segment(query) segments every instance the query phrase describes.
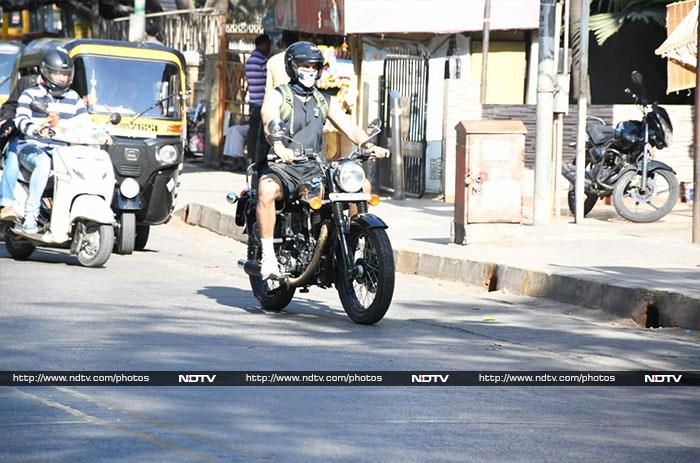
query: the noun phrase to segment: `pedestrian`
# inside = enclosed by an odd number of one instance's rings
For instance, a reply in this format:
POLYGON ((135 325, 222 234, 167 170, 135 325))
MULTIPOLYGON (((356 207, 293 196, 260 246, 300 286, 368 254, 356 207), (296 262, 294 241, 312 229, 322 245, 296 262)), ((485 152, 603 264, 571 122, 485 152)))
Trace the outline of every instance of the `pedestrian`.
POLYGON ((248 84, 249 106, 250 110, 249 123, 249 127, 246 144, 249 163, 257 162, 261 154, 266 155, 269 147, 263 138, 262 127, 261 108, 264 100, 267 69, 267 62, 271 47, 271 39, 265 33, 255 38, 255 49, 245 64, 245 73, 248 84))
POLYGON ((284 31, 281 40, 276 43, 279 51, 268 60, 267 65, 267 73, 265 91, 266 95, 271 93, 278 86, 287 84, 291 81, 286 71, 285 60, 285 54, 287 47, 298 41, 298 34, 291 31, 284 31))

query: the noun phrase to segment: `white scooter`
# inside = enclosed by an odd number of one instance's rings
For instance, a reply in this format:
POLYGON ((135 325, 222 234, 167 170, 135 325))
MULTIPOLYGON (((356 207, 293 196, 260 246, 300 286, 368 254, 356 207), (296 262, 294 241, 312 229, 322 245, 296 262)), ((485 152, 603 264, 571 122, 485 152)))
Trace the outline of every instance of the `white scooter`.
MULTIPOLYGON (((76 255, 81 265, 88 267, 99 267, 105 264, 111 255, 114 244, 115 218, 111 206, 115 183, 113 167, 108 153, 99 147, 108 139, 107 131, 94 125, 78 127, 69 120, 61 121, 50 131, 52 140, 66 142, 68 146, 58 146, 52 154, 52 174, 42 198, 42 204, 38 219, 39 233, 29 234, 23 232, 20 224, 5 229, 5 245, 12 257, 19 260, 27 259, 37 246, 69 248, 71 253, 76 255)), ((30 172, 21 167, 20 177, 15 188, 15 211, 23 211, 29 189, 30 172)), ((38 112, 48 113, 47 107, 33 102, 32 109, 38 112)))

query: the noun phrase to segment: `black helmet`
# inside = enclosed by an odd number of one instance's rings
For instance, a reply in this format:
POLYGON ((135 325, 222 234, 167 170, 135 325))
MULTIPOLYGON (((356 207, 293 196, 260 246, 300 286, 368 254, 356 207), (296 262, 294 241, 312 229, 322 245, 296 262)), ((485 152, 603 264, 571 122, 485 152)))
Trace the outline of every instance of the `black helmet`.
POLYGON ((70 87, 73 81, 74 73, 74 65, 72 60, 65 49, 58 47, 43 54, 40 69, 40 74, 46 86, 51 94, 55 96, 60 96, 70 87), (51 74, 61 73, 67 76, 66 82, 57 82, 51 78, 51 74))
POLYGON ((320 78, 324 60, 323 56, 319 48, 315 45, 309 42, 296 42, 288 47, 284 56, 286 72, 292 81, 296 81, 298 77, 297 71, 300 64, 305 64, 309 63, 315 66, 317 70, 316 80, 320 78))

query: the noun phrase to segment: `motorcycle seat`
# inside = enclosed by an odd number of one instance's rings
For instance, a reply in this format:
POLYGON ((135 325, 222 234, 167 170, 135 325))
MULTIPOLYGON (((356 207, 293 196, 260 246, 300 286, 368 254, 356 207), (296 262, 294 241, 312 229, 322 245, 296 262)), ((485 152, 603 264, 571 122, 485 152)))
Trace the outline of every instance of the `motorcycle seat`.
POLYGON ((587 134, 592 144, 596 145, 600 145, 605 143, 613 136, 614 132, 614 128, 612 127, 603 125, 598 122, 588 122, 586 126, 587 134))

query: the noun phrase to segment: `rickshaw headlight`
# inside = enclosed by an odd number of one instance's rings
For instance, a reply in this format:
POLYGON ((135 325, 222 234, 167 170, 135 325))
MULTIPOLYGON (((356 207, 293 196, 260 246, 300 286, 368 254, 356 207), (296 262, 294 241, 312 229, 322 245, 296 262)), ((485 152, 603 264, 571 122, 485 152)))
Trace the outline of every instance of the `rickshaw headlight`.
POLYGON ((344 192, 353 193, 360 191, 362 188, 364 183, 365 177, 364 171, 360 165, 350 161, 348 162, 342 162, 336 172, 335 178, 338 185, 344 192))
POLYGON ((136 197, 139 193, 140 189, 138 182, 132 178, 127 178, 122 181, 120 187, 120 191, 123 196, 129 199, 136 197))
POLYGON ((156 154, 156 158, 159 162, 166 163, 174 163, 177 159, 178 153, 176 148, 172 145, 164 145, 157 150, 156 154))

